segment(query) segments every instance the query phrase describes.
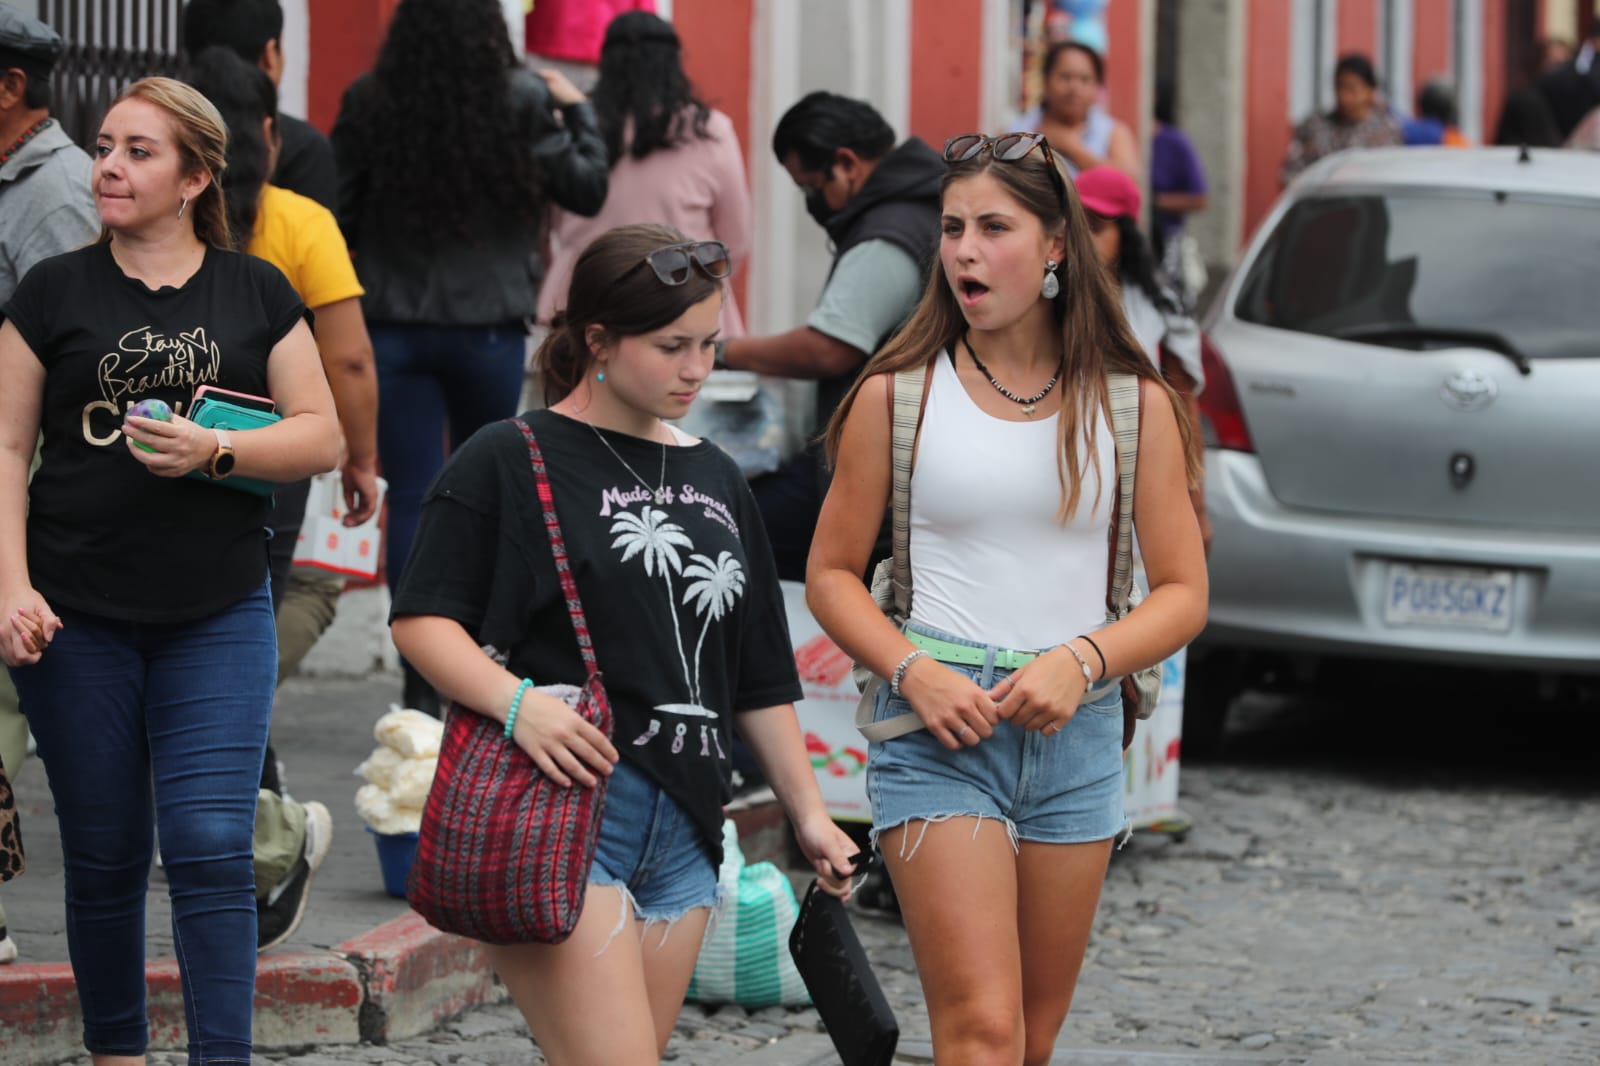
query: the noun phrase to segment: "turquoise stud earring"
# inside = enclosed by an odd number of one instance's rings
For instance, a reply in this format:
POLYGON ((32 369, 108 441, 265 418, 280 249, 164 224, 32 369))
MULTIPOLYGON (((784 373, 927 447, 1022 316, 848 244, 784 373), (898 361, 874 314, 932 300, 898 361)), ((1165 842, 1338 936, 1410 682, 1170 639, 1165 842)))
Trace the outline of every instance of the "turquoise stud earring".
POLYGON ((597 382, 602 383, 606 380, 606 376, 604 371, 598 371, 596 378, 597 382))

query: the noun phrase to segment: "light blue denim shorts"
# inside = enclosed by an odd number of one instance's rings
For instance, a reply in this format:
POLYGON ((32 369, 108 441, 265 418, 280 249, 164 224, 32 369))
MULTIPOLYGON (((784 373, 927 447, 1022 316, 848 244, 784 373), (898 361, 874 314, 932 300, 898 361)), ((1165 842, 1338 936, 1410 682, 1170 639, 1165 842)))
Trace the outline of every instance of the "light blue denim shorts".
MULTIPOLYGON (((949 751, 925 729, 869 746, 867 782, 874 822, 873 837, 912 821, 936 822, 958 817, 991 818, 1005 823, 1013 842, 1082 843, 1112 838, 1126 827, 1123 807, 1122 710, 1121 691, 1116 688, 1098 700, 1082 704, 1062 731, 1047 736, 1000 721, 991 737, 973 746, 949 751)), ((910 627, 925 635, 989 651, 982 666, 943 664, 988 690, 1010 672, 992 667, 996 647, 919 625, 910 627)), ((877 720, 912 711, 908 701, 890 695, 888 685, 881 685, 873 719, 877 720)), ((907 832, 908 858, 922 835, 907 832)))
POLYGON ((645 773, 624 759, 618 762, 606 785, 606 803, 590 875, 590 884, 622 887, 636 917, 650 923, 673 922, 695 907, 713 907, 718 901, 718 872, 705 841, 691 817, 645 773))

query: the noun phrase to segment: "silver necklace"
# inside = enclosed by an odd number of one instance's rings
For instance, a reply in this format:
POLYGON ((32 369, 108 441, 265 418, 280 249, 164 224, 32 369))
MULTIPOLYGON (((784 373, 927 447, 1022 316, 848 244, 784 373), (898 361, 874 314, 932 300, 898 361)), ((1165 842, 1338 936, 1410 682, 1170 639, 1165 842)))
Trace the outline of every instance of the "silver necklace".
POLYGON ((592 422, 585 419, 581 419, 589 427, 604 446, 642 487, 653 492, 654 503, 658 506, 665 506, 668 501, 665 487, 667 446, 665 442, 661 442, 661 469, 657 487, 651 491, 648 482, 637 473, 621 456, 592 422))

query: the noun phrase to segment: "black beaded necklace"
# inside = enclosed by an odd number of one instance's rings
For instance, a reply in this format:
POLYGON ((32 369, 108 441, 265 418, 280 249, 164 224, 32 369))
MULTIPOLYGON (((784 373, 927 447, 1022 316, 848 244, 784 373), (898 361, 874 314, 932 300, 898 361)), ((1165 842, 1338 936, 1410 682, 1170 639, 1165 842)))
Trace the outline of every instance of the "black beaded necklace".
POLYGON ((48 117, 41 120, 26 130, 0 154, 0 166, 8 161, 27 143, 38 134, 53 124, 53 119, 48 117))
POLYGON ((1057 384, 1064 369, 1064 356, 1055 373, 1038 393, 1031 397, 1024 397, 1014 394, 997 380, 978 357, 967 336, 963 334, 962 342, 974 363, 986 379, 1001 395, 1020 405, 1024 415, 1031 417, 1035 412, 1037 404, 1045 398, 1057 384))

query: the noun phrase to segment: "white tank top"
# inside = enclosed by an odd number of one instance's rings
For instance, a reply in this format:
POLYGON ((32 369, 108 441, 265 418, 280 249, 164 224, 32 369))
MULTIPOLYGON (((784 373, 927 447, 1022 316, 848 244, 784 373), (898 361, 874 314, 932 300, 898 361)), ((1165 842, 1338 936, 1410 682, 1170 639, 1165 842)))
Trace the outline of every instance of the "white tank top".
POLYGON ((1097 454, 1092 471, 1084 447, 1079 451, 1086 468, 1076 515, 1064 526, 1056 518, 1061 499, 1057 436, 1059 416, 1028 422, 1004 421, 983 412, 965 391, 947 354, 936 358, 911 482, 910 549, 913 587, 912 620, 957 636, 1010 648, 1031 649, 1062 643, 1104 624, 1108 560, 1108 532, 1116 492, 1115 443, 1105 414, 1096 408, 1093 433, 1097 454))

